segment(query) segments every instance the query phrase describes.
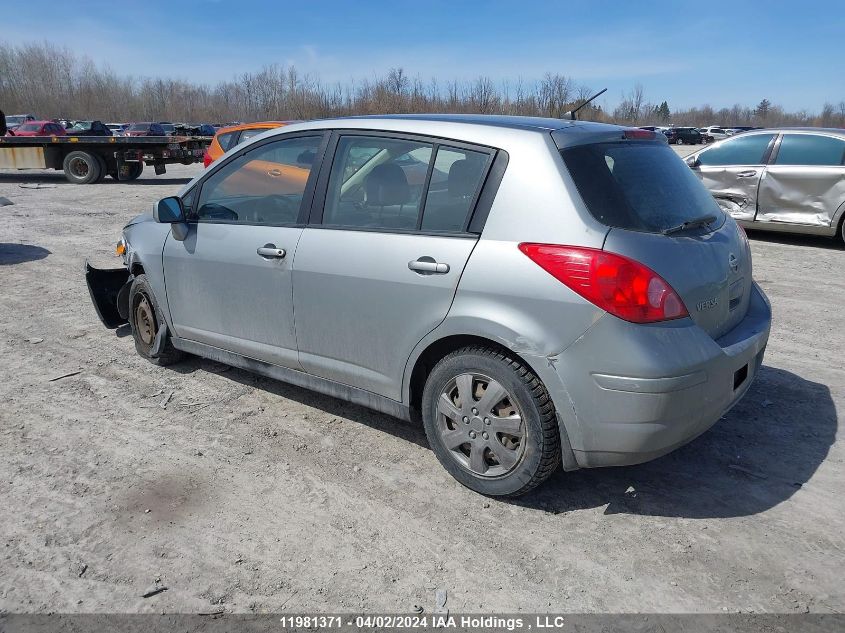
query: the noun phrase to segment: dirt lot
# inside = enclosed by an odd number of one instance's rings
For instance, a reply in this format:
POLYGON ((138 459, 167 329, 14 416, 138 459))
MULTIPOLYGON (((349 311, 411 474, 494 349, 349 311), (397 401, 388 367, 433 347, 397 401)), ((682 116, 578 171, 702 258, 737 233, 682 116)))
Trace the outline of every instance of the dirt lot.
POLYGON ((83 260, 118 265, 111 253, 123 224, 158 198, 173 193, 202 167, 175 167, 162 177, 146 176, 133 184, 70 185, 54 172, 0 172, 0 193, 15 204, 0 207, 0 434, 0 612, 195 612, 221 604, 227 611, 410 611, 418 604, 431 611, 437 588, 447 588, 450 611, 674 612, 840 612, 845 609, 843 443, 837 440, 838 417, 845 412, 845 250, 830 240, 751 234, 756 277, 771 298, 775 319, 764 367, 746 398, 710 432, 672 455, 639 467, 559 473, 544 487, 517 503, 490 501, 461 487, 447 475, 430 452, 421 429, 371 411, 199 359, 165 370, 136 357, 128 331, 103 329, 90 303, 83 278, 83 260), (168 590, 148 599, 140 596, 158 577, 168 590))

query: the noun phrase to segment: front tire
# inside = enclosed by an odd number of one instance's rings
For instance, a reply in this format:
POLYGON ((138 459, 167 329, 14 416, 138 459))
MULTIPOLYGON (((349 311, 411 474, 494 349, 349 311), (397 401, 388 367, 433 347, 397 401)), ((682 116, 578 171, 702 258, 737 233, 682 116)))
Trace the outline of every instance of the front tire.
POLYGON ((152 350, 160 324, 164 323, 164 319, 160 309, 145 274, 141 274, 135 277, 129 292, 129 320, 137 353, 151 362, 161 366, 171 365, 183 359, 184 353, 174 348, 168 336, 159 355, 156 359, 151 356, 152 350))
POLYGON ((561 461, 560 437, 553 403, 542 382, 526 365, 501 351, 483 346, 470 346, 446 355, 434 368, 425 383, 422 411, 424 425, 429 444, 440 462, 451 475, 466 487, 488 496, 515 497, 526 493, 550 477, 561 461))

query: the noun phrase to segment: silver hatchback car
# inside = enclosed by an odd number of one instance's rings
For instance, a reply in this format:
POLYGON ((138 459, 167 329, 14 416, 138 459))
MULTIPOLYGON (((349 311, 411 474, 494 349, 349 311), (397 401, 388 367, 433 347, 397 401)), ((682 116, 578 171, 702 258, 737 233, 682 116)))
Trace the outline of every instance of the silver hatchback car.
POLYGON ((393 116, 314 121, 269 131, 232 150, 174 197, 166 198, 126 226, 120 245, 126 268, 86 271, 89 288, 100 318, 110 328, 129 321, 138 353, 161 365, 175 362, 185 353, 203 356, 422 423, 433 451, 449 473, 466 486, 487 495, 515 496, 532 489, 558 469, 636 464, 662 455, 702 434, 744 395, 761 365, 772 319, 767 299, 754 280, 746 236, 668 146, 664 134, 599 124, 548 119, 471 116, 393 116))
POLYGON ((721 208, 746 227, 763 230, 845 237, 845 130, 814 128, 781 128, 756 130, 736 135, 687 157, 686 161, 718 201, 721 208))

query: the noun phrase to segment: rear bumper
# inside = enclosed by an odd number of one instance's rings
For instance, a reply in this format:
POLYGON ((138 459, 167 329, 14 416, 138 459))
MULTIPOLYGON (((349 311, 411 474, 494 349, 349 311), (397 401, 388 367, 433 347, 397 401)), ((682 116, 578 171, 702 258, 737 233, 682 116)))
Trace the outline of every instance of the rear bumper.
POLYGON ((605 315, 573 345, 557 357, 530 359, 547 386, 563 421, 575 461, 582 467, 630 465, 654 459, 690 441, 708 429, 745 394, 761 365, 770 330, 771 308, 760 287, 754 284, 748 314, 735 328, 716 341, 687 319, 647 326, 633 324, 605 315))
POLYGON ((85 266, 85 275, 90 297, 100 320, 108 329, 114 329, 127 322, 128 316, 128 293, 132 278, 126 268, 112 269, 97 269, 93 267, 86 261, 85 266))

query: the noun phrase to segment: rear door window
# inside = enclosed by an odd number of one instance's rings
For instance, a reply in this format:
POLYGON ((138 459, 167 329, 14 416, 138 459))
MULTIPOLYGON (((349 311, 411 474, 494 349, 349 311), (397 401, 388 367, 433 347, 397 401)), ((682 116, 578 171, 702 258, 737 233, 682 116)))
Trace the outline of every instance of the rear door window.
POLYGON ((720 225, 724 216, 714 198, 682 160, 666 144, 625 142, 580 145, 562 150, 561 154, 578 190, 590 213, 600 222, 610 227, 649 232, 659 232, 708 215, 716 216, 718 221, 713 227, 720 225))
POLYGON ((802 134, 785 134, 783 138, 774 164, 781 165, 837 166, 843 165, 845 158, 845 140, 825 136, 802 134))
MULTIPOLYGON (((407 140, 355 135, 339 138, 330 176, 323 217, 323 224, 332 226, 373 229, 396 229, 413 230, 417 228, 422 198, 433 151, 433 144, 407 140)), ((439 179, 447 174, 437 174, 439 179)))
POLYGON ((438 147, 424 209, 421 225, 422 231, 440 231, 459 232, 464 230, 471 210, 482 183, 490 156, 484 153, 441 146, 438 147))
POLYGON ((242 131, 239 140, 238 138, 238 143, 242 143, 268 130, 264 128, 258 129, 250 129, 242 131))
POLYGON ((716 166, 739 165, 761 165, 767 149, 775 134, 755 134, 728 139, 717 146, 701 152, 698 156, 700 165, 716 166))

